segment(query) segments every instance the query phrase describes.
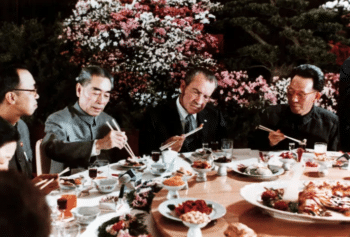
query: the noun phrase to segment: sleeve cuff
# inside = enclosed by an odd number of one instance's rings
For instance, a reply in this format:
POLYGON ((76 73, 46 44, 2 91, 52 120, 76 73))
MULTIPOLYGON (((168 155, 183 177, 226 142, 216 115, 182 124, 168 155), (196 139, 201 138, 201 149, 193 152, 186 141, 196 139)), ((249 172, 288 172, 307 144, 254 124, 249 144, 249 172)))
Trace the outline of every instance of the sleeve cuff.
POLYGON ((100 155, 101 151, 96 149, 96 144, 97 140, 94 140, 93 146, 92 147, 91 156, 96 156, 100 155))

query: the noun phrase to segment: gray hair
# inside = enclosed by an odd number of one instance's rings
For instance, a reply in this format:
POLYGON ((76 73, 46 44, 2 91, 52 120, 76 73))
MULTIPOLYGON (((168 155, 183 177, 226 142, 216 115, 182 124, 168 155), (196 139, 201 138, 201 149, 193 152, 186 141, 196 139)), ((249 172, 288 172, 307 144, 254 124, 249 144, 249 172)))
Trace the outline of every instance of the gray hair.
POLYGON ((105 69, 102 68, 98 66, 87 66, 89 67, 82 68, 82 69, 79 75, 76 79, 77 82, 84 86, 90 83, 92 78, 92 76, 98 76, 106 78, 107 78, 110 80, 113 90, 114 83, 114 79, 112 75, 105 69))
POLYGON ((193 78, 199 74, 203 74, 206 80, 210 82, 214 82, 215 84, 215 88, 217 87, 218 83, 217 78, 216 80, 215 74, 211 71, 205 68, 200 67, 196 67, 189 70, 186 74, 185 81, 186 85, 188 85, 192 82, 193 78))

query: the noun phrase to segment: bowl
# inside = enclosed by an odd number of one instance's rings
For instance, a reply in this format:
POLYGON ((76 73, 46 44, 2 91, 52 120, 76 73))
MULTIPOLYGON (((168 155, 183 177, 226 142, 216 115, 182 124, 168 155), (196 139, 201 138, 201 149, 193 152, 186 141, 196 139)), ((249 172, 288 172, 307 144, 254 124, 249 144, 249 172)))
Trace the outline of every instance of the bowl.
POLYGON ((232 164, 232 160, 229 162, 216 162, 214 159, 214 166, 215 164, 218 168, 217 174, 220 176, 226 176, 227 174, 227 166, 231 165, 232 164))
POLYGON ((151 165, 151 173, 155 175, 161 175, 167 171, 167 166, 165 164, 155 163, 151 165))
POLYGON ((205 227, 209 222, 206 222, 198 224, 191 223, 183 221, 182 221, 185 226, 189 227, 189 229, 187 233, 187 236, 199 237, 203 237, 202 236, 201 228, 205 227))
POLYGON ((113 192, 118 184, 118 179, 113 179, 109 178, 111 179, 105 179, 93 180, 94 183, 97 190, 101 193, 109 193, 113 192))
POLYGON ((73 214, 78 223, 86 225, 90 223, 96 219, 96 218, 100 213, 101 212, 99 208, 95 206, 84 206, 80 207, 77 207, 72 209, 71 211, 73 214))
POLYGON ((201 182, 206 182, 207 180, 206 173, 213 170, 214 167, 212 165, 212 167, 205 169, 196 168, 192 167, 194 171, 196 171, 198 174, 196 180, 196 181, 201 182))
POLYGON ((163 183, 163 187, 168 190, 167 199, 175 199, 180 198, 180 196, 178 192, 180 190, 184 188, 185 186, 185 184, 184 184, 180 186, 168 186, 163 183))

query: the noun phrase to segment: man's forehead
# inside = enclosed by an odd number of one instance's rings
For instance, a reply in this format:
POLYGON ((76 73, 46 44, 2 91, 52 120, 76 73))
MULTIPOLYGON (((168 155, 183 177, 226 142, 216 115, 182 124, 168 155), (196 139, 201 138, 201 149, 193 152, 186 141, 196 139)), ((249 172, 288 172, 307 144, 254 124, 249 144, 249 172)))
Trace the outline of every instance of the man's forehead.
POLYGON ((111 83, 110 79, 105 77, 97 76, 93 75, 89 83, 86 84, 86 87, 91 87, 91 88, 99 90, 110 91, 112 86, 111 83))
POLYGON ((313 79, 311 78, 306 78, 296 75, 292 80, 289 86, 289 88, 297 90, 312 90, 313 88, 313 79))
POLYGON ((20 79, 20 84, 29 85, 34 85, 35 83, 35 81, 32 75, 28 70, 24 69, 17 69, 17 72, 20 79))

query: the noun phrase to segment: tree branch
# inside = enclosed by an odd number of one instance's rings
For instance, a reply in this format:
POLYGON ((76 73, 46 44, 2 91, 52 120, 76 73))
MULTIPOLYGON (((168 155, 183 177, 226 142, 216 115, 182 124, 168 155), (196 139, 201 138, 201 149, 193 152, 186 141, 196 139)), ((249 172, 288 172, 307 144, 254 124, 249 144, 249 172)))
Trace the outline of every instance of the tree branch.
POLYGON ((271 69, 263 65, 254 65, 256 66, 251 66, 247 68, 264 68, 270 72, 271 72, 271 69))
MULTIPOLYGON (((292 41, 295 45, 300 46, 300 44, 298 40, 295 36, 290 37, 290 41, 291 39, 292 41)), ((291 28, 290 27, 284 26, 285 31, 286 30, 291 28)))
POLYGON ((249 34, 261 44, 266 46, 269 45, 266 41, 265 41, 258 35, 251 30, 249 30, 245 29, 245 31, 249 34))

